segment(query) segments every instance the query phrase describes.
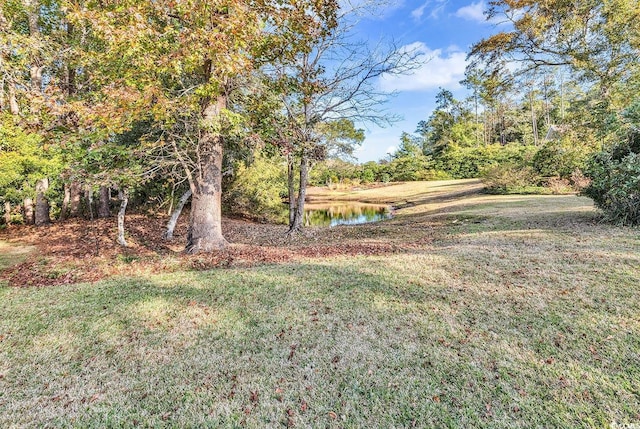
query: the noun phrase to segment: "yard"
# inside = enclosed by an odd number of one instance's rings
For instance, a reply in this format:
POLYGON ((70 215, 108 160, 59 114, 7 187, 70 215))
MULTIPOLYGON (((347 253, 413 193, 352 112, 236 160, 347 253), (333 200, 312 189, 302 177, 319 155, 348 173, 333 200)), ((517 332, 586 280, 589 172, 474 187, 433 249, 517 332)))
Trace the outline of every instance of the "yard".
POLYGON ((282 237, 285 227, 227 220, 227 235, 235 243, 224 257, 189 257, 178 254, 179 245, 157 248, 142 239, 132 219, 132 249, 124 253, 109 247, 109 233, 95 256, 91 246, 79 252, 64 247, 64 237, 52 253, 33 249, 44 236, 33 228, 0 235, 0 270, 11 273, 0 287, 0 427, 485 427, 489 428, 622 427, 640 424, 640 230, 601 224, 590 200, 575 196, 493 196, 480 193, 477 181, 409 183, 359 191, 312 191, 311 198, 355 199, 395 204, 395 218, 376 224, 310 230, 294 242, 282 237), (24 279, 52 279, 37 287, 19 283, 24 279), (102 273, 93 279, 83 271, 102 273))

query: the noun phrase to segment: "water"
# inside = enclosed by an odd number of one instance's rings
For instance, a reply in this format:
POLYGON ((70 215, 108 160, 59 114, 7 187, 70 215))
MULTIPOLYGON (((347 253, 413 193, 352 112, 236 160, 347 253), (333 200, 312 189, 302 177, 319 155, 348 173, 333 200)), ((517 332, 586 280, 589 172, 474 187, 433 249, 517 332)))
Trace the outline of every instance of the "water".
POLYGON ((305 210, 304 226, 325 226, 332 227, 340 225, 351 225, 375 222, 390 218, 392 215, 389 206, 374 205, 348 201, 349 202, 306 203, 305 210))

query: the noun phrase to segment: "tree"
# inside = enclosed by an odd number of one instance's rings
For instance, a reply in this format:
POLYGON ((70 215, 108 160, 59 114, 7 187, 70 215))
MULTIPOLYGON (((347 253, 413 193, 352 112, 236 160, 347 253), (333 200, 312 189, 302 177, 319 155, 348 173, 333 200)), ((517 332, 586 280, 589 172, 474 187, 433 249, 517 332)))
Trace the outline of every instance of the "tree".
POLYGON ((632 225, 640 225, 640 99, 636 98, 610 125, 618 136, 619 141, 602 151, 593 154, 588 165, 586 176, 590 178, 591 182, 583 193, 593 199, 597 207, 601 209, 608 220, 618 223, 632 225))
POLYGON ((504 60, 521 64, 524 71, 553 67, 569 67, 584 81, 595 84, 604 109, 618 98, 615 93, 621 83, 637 81, 640 77, 640 69, 637 60, 640 50, 640 13, 635 0, 618 0, 614 1, 592 0, 578 2, 526 0, 494 0, 488 12, 488 18, 504 17, 514 28, 496 34, 475 44, 470 55, 476 60, 488 65, 499 63, 504 60))
POLYGON ((253 54, 264 42, 269 25, 263 24, 274 16, 268 13, 275 10, 275 5, 238 0, 214 4, 204 0, 190 0, 181 2, 132 0, 125 3, 91 3, 84 6, 74 5, 72 16, 78 23, 90 25, 100 43, 85 53, 88 68, 101 85, 95 96, 96 105, 94 115, 99 116, 100 125, 116 132, 129 128, 134 118, 151 117, 161 134, 146 147, 150 152, 161 153, 166 163, 179 163, 183 168, 192 192, 190 223, 186 249, 187 253, 208 252, 223 248, 228 244, 222 234, 221 221, 222 163, 225 138, 233 134, 242 120, 230 110, 233 94, 238 90, 237 82, 253 68, 253 54))
POLYGON ((299 173, 297 199, 291 195, 292 188, 290 184, 290 202, 297 204, 291 210, 289 234, 296 234, 303 226, 304 207, 309 171, 312 161, 325 157, 327 140, 323 140, 323 128, 337 120, 382 123, 392 121, 393 117, 379 108, 391 95, 377 88, 377 79, 386 74, 396 74, 408 72, 415 64, 416 56, 411 52, 393 47, 369 51, 364 43, 355 43, 351 41, 353 26, 361 8, 348 6, 338 10, 336 3, 313 3, 296 5, 293 14, 303 21, 309 22, 314 29, 308 33, 313 37, 299 39, 300 46, 292 48, 282 47, 282 55, 266 71, 273 88, 279 94, 283 112, 284 126, 289 132, 283 145, 289 157, 289 183, 293 181, 293 158, 297 159, 299 173))
MULTIPOLYGON (((56 140, 56 128, 61 124, 64 96, 60 79, 66 44, 66 34, 61 30, 63 18, 59 2, 52 0, 25 0, 18 2, 4 2, 0 7, 0 113, 2 125, 8 128, 5 137, 11 153, 5 159, 17 156, 15 172, 20 171, 21 177, 14 180, 13 189, 24 198, 27 223, 31 220, 32 204, 35 196, 35 225, 42 225, 50 222, 48 192, 51 177, 55 177, 63 166, 56 140), (16 180, 23 182, 17 185, 16 180)), ((15 203, 16 193, 12 197, 15 203)))

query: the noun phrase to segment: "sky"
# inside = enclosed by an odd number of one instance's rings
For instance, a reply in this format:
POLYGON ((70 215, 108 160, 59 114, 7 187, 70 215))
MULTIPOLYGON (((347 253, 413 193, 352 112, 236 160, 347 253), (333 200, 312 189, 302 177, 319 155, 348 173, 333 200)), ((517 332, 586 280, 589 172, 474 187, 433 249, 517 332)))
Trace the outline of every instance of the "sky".
POLYGON ((464 78, 467 52, 472 45, 497 31, 496 26, 486 21, 483 12, 487 6, 486 0, 394 0, 376 17, 366 18, 358 24, 357 31, 361 37, 375 43, 381 39, 392 40, 399 46, 417 49, 428 61, 411 75, 382 79, 377 83, 385 90, 398 92, 384 108, 390 113, 402 116, 402 120, 384 129, 370 125, 356 124, 366 130, 366 139, 354 155, 359 162, 378 161, 394 150, 403 131, 413 133, 419 121, 429 117, 435 105, 435 97, 440 87, 448 89, 459 99, 467 95, 467 90, 458 83, 464 78))

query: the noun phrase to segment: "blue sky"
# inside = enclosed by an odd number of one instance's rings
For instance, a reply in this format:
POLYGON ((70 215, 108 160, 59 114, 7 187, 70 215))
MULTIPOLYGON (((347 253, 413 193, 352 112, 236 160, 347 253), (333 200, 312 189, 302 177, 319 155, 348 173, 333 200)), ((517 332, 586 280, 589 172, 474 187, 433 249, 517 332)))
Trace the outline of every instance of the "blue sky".
POLYGON ((396 146, 403 131, 413 133, 418 122, 429 117, 435 105, 435 97, 440 87, 451 90, 457 98, 464 98, 466 91, 458 82, 464 78, 467 53, 471 45, 497 31, 494 25, 485 21, 483 13, 488 4, 482 0, 396 0, 384 9, 379 17, 365 19, 358 25, 358 31, 363 38, 376 42, 382 38, 395 41, 399 46, 406 46, 419 50, 428 61, 411 75, 388 79, 383 79, 379 83, 384 90, 398 91, 398 95, 385 107, 388 111, 402 116, 403 120, 390 127, 382 129, 371 125, 366 127, 366 139, 355 155, 359 162, 376 161, 381 159, 396 146))

